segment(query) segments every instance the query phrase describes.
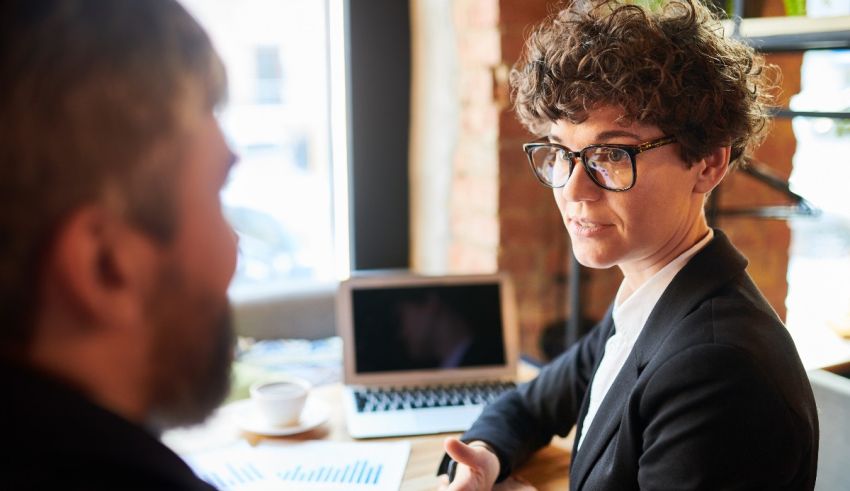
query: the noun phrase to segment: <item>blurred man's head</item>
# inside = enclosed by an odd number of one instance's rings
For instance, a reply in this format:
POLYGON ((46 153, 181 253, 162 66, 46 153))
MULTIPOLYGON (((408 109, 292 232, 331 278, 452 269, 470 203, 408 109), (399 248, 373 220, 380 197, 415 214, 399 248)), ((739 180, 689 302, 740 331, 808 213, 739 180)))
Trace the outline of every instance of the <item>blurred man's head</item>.
POLYGON ((173 0, 14 0, 0 8, 0 176, 0 355, 48 370, 130 415, 163 426, 197 421, 216 405, 227 390, 232 335, 226 291, 235 266, 235 239, 220 210, 219 191, 234 160, 212 114, 227 89, 223 66, 203 29, 173 0), (98 387, 111 385, 111 392, 97 395, 98 387))

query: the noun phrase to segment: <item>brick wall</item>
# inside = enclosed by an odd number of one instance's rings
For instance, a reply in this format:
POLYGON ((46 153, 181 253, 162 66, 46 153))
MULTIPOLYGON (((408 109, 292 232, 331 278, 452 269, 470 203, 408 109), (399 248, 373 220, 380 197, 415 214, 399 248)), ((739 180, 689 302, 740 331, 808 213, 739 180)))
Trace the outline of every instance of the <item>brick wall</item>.
MULTIPOLYGON (((501 176, 499 191, 499 220, 501 225, 499 257, 499 268, 510 273, 516 284, 522 352, 541 358, 539 339, 544 326, 565 317, 567 302, 566 278, 569 259, 568 237, 550 190, 539 184, 529 167, 520 145, 533 139, 517 121, 505 96, 499 119, 499 171, 501 176)), ((553 9, 556 2, 517 0, 500 0, 500 19, 502 54, 502 62, 506 68, 512 66, 518 58, 529 27, 542 19, 553 9)), ((508 94, 507 80, 503 80, 503 93, 508 94)))
POLYGON ((500 107, 494 88, 495 75, 501 62, 501 49, 499 33, 499 0, 457 0, 454 5, 454 18, 458 49, 460 122, 453 169, 450 209, 450 233, 448 261, 448 271, 461 273, 476 272, 492 272, 497 270, 497 254, 499 243, 499 203, 498 199, 499 173, 497 144, 499 135, 498 118, 500 107))

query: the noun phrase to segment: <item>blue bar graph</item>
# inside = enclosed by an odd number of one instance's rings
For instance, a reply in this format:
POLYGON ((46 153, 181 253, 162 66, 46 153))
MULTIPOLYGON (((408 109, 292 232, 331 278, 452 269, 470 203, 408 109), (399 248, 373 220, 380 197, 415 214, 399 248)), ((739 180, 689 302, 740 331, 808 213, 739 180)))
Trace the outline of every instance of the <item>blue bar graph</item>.
POLYGON ((363 485, 378 485, 380 478, 383 464, 376 464, 364 459, 337 466, 330 466, 324 465, 309 469, 305 469, 300 465, 279 472, 278 477, 283 481, 291 482, 336 483, 343 483, 363 485))
POLYGON ((230 464, 226 464, 225 468, 217 472, 200 473, 200 477, 206 481, 221 489, 228 489, 245 484, 264 480, 265 476, 256 466, 249 462, 238 465, 230 464))

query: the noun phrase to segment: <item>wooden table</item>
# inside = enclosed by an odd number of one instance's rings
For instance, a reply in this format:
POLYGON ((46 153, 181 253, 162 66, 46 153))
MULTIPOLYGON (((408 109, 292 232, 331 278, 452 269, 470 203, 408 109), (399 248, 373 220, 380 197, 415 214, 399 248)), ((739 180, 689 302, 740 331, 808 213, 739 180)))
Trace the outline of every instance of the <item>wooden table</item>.
MULTIPOLYGON (((322 439, 336 441, 353 441, 347 432, 342 407, 342 384, 334 384, 314 388, 310 397, 316 397, 324 401, 332 408, 329 420, 314 430, 290 437, 267 437, 239 431, 230 420, 216 415, 204 425, 196 429, 172 431, 165 434, 162 440, 178 452, 191 452, 207 449, 243 438, 254 444, 264 440, 303 440, 322 439)), ((397 438, 370 439, 365 441, 390 441, 407 440, 411 442, 411 451, 401 486, 402 491, 434 490, 438 483, 435 473, 444 452, 442 443, 446 437, 459 434, 443 434, 397 438)), ((552 444, 538 452, 527 464, 518 470, 517 475, 532 483, 541 491, 564 491, 568 489, 568 473, 572 443, 572 434, 566 438, 555 438, 552 444)), ((521 371, 521 378, 528 378, 528 372, 521 371)))
MULTIPOLYGON (((444 452, 443 443, 446 437, 460 434, 442 434, 410 437, 371 439, 367 441, 388 441, 409 440, 411 444, 411 451, 401 487, 402 491, 434 490, 437 485, 436 470, 444 452)), ((557 438, 516 473, 533 484, 541 491, 557 490, 564 491, 568 489, 568 472, 573 439, 569 438, 557 438)), ((312 396, 319 397, 333 408, 328 423, 315 430, 291 438, 303 440, 310 439, 325 439, 337 441, 352 441, 346 430, 342 405, 342 387, 339 383, 314 389, 312 396)), ((251 441, 259 441, 265 437, 250 434, 251 441)))

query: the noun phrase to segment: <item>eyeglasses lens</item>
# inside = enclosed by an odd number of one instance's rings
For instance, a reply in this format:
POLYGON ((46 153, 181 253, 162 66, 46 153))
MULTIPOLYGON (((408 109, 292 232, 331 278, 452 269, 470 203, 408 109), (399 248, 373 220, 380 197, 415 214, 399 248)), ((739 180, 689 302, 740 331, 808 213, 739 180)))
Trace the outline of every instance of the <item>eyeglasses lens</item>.
POLYGON ((571 172, 571 163, 567 158, 566 152, 556 147, 543 146, 535 148, 532 152, 532 160, 534 165, 534 169, 539 178, 548 185, 554 187, 560 187, 566 184, 571 172))
POLYGON ((595 181, 603 187, 613 190, 623 190, 632 186, 634 178, 634 171, 630 156, 626 150, 613 147, 594 147, 586 150, 584 156, 587 166, 595 181))
MULTIPOLYGON (((597 184, 604 188, 615 190, 623 190, 632 186, 634 179, 634 173, 631 158, 628 152, 620 148, 603 146, 585 149, 584 156, 588 170, 597 184)), ((567 158, 567 152, 556 147, 542 146, 532 150, 532 159, 535 171, 542 181, 552 187, 563 187, 569 179, 575 163, 567 158)))

